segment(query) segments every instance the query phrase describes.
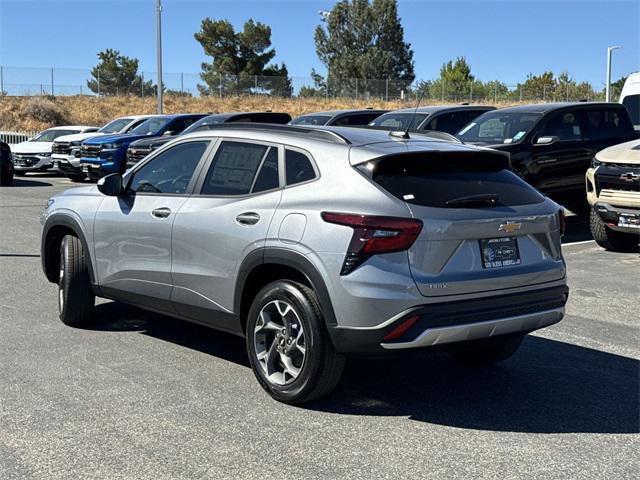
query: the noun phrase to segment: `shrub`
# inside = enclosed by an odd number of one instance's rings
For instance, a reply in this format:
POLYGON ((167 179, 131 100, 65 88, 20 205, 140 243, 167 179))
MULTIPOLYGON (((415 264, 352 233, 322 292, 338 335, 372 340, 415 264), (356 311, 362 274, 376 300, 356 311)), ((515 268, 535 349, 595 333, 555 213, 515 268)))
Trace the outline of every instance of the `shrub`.
POLYGON ((33 97, 27 102, 24 113, 34 120, 55 126, 67 123, 68 113, 54 101, 45 97, 33 97))

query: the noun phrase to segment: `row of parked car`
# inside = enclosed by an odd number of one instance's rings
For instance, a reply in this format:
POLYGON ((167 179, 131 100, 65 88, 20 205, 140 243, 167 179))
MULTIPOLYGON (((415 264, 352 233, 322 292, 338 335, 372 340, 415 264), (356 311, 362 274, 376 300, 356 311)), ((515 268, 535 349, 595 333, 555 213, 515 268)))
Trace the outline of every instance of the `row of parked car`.
POLYGON ((140 115, 117 118, 101 128, 86 126, 55 127, 42 132, 31 140, 12 146, 16 175, 54 168, 75 182, 88 180, 95 181, 110 173, 122 173, 177 136, 214 129, 224 124, 236 123, 286 124, 302 127, 334 126, 376 129, 425 135, 444 141, 465 143, 499 150, 510 154, 512 170, 534 187, 578 212, 590 210, 592 230, 596 241, 607 248, 617 250, 626 249, 640 228, 640 170, 634 159, 638 136, 626 105, 613 103, 574 102, 527 105, 499 109, 491 106, 466 105, 429 106, 391 111, 370 109, 329 111, 306 114, 293 119, 286 113, 269 111, 211 114, 140 115), (608 160, 610 153, 601 151, 618 144, 614 161, 608 160), (585 200, 585 173, 587 193, 585 200))

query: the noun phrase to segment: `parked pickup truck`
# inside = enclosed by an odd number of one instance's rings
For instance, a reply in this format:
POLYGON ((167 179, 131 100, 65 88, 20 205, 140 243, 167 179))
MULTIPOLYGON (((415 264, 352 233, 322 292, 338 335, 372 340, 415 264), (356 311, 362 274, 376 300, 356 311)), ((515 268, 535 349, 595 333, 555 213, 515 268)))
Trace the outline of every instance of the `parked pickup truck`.
POLYGON ((142 138, 156 137, 165 135, 170 136, 181 132, 190 125, 206 115, 202 114, 179 114, 177 115, 159 115, 145 121, 126 134, 108 135, 88 139, 81 144, 80 163, 82 170, 92 181, 96 181, 100 178, 111 173, 123 173, 126 169, 126 151, 131 143, 142 138))
POLYGON ((638 244, 640 240, 640 140, 635 140, 610 147, 598 152, 593 160, 592 167, 586 172, 586 181, 587 199, 591 207, 590 223, 593 238, 600 246, 613 251, 638 251, 638 244))
MULTIPOLYGON (((191 125, 179 134, 181 135, 210 129, 212 125, 223 123, 258 123, 285 124, 291 120, 291 116, 287 113, 264 111, 262 112, 234 112, 214 114, 204 117, 191 125)), ((127 151, 127 168, 131 167, 143 159, 149 154, 169 141, 174 137, 172 136, 164 135, 160 137, 144 138, 131 143, 127 151)))
POLYGON ((82 142, 90 138, 112 134, 117 134, 130 132, 134 128, 155 115, 135 115, 125 117, 117 118, 102 127, 97 131, 68 135, 64 135, 55 139, 53 143, 51 157, 53 162, 53 166, 61 173, 75 182, 82 181, 85 177, 80 166, 80 147, 82 142))
POLYGON ((487 112, 473 120, 456 135, 464 143, 488 147, 510 153, 512 169, 521 177, 539 190, 555 199, 575 212, 589 211, 584 192, 584 176, 597 152, 610 146, 638 138, 627 111, 621 104, 588 102, 567 102, 517 106, 487 112))

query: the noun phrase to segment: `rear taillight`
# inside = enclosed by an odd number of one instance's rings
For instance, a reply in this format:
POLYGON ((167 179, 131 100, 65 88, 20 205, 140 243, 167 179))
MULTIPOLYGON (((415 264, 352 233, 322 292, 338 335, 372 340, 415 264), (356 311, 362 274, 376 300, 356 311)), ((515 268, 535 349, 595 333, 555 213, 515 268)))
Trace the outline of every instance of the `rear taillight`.
POLYGON ((566 231, 566 220, 565 211, 561 208, 558 213, 560 231, 560 235, 563 237, 566 231))
POLYGON ((414 242, 420 233, 423 223, 419 220, 393 217, 373 216, 347 213, 323 212, 321 217, 327 222, 351 227, 354 231, 340 275, 347 275, 373 255, 407 250, 414 242))

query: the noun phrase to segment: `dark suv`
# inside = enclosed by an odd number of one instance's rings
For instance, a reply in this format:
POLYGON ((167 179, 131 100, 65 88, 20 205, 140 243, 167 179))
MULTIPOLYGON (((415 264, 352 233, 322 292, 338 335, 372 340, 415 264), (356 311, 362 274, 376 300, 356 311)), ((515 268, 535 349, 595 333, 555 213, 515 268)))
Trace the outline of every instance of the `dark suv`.
POLYGON ((365 126, 389 110, 383 110, 368 108, 367 109, 351 110, 338 110, 318 112, 304 115, 297 117, 288 123, 291 125, 306 126, 365 126))
POLYGON ((621 104, 578 102, 574 103, 554 103, 520 106, 501 109, 485 113, 463 128, 456 136, 465 143, 489 147, 510 153, 513 170, 532 185, 548 195, 563 195, 582 200, 579 206, 587 206, 584 196, 584 177, 596 153, 609 146, 631 140, 637 136, 626 109, 621 104))
POLYGON ((463 127, 479 116, 489 111, 496 110, 493 106, 449 105, 429 106, 396 110, 384 114, 369 123, 370 127, 388 130, 406 130, 410 122, 411 124, 409 131, 413 132, 432 131, 439 131, 454 135, 463 127))
MULTIPOLYGON (((287 113, 266 111, 260 112, 234 112, 214 114, 204 117, 192 124, 178 135, 199 131, 207 130, 218 124, 225 123, 256 123, 285 124, 291 120, 291 116, 287 113)), ((129 168, 144 158, 154 150, 165 144, 176 135, 170 136, 164 135, 160 137, 144 138, 131 143, 127 151, 127 168, 129 168)))

